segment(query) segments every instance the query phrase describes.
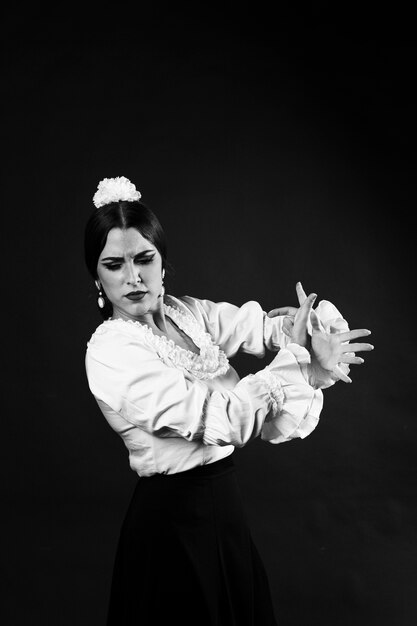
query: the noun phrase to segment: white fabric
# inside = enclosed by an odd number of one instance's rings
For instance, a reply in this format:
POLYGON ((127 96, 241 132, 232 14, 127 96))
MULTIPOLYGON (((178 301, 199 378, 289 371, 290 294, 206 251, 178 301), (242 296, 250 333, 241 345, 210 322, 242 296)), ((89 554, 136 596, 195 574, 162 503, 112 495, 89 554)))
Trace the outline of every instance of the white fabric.
POLYGON ((121 436, 129 452, 130 467, 140 475, 151 475, 155 473, 176 473, 198 465, 212 462, 231 454, 235 446, 242 446, 258 435, 272 443, 279 443, 306 436, 317 426, 323 402, 322 391, 310 386, 307 366, 311 357, 306 349, 290 343, 282 331, 283 316, 268 319, 258 302, 250 301, 240 307, 224 302, 217 303, 188 296, 180 298, 165 295, 165 312, 189 336, 200 349, 199 355, 178 346, 172 341, 154 334, 150 328, 138 322, 108 320, 100 325, 89 341, 86 354, 86 368, 89 386, 110 426, 121 436), (261 358, 267 349, 278 352, 270 364, 258 372, 241 379, 228 360, 240 350, 261 358))

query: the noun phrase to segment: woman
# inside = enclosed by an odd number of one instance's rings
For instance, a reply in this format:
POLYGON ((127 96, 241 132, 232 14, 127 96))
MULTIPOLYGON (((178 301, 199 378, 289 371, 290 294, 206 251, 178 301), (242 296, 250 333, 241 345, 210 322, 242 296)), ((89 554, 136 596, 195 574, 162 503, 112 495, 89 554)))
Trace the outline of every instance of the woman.
POLYGON ((166 244, 162 228, 154 213, 140 202, 141 195, 126 177, 101 180, 93 200, 96 207, 87 223, 85 235, 86 264, 98 288, 98 304, 105 320, 89 340, 86 356, 86 368, 90 389, 109 424, 122 438, 129 452, 130 467, 140 476, 121 529, 114 569, 107 625, 139 624, 156 626, 173 622, 203 626, 267 626, 276 624, 265 571, 250 536, 241 503, 232 460, 233 447, 242 446, 258 436, 274 444, 306 436, 316 427, 322 406, 322 390, 341 378, 349 383, 349 364, 364 362, 354 353, 372 349, 371 344, 347 342, 370 333, 366 330, 351 331, 332 304, 323 302, 313 312, 314 294, 306 296, 300 284, 296 285, 300 309, 276 309, 266 316, 258 302, 246 302, 242 307, 184 296, 180 298, 164 294, 163 282, 167 261, 166 244), (263 357, 267 348, 278 353, 267 367, 241 379, 228 361, 239 350, 263 357))

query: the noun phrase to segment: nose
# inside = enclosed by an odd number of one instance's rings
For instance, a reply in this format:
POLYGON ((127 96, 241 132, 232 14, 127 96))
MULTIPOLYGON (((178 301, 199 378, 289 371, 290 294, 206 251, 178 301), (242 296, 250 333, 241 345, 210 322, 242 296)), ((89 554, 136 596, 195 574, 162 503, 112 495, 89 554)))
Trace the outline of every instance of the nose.
POLYGON ((139 269, 132 264, 129 264, 128 269, 127 280, 127 284, 131 285, 135 285, 139 282, 141 282, 141 278, 139 273, 139 269))

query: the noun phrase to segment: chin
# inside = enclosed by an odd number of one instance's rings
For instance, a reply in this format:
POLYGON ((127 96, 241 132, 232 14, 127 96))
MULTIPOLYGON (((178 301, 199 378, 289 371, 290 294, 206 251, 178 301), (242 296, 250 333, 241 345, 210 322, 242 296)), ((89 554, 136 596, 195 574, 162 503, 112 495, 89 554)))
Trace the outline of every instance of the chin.
POLYGON ((128 306, 128 310, 130 314, 140 315, 157 310, 159 307, 160 298, 150 298, 148 293, 144 300, 137 302, 130 302, 128 306))
POLYGON ((137 302, 139 303, 132 303, 128 308, 128 310, 129 314, 133 314, 138 315, 145 313, 148 309, 148 306, 144 306, 143 303, 137 302))

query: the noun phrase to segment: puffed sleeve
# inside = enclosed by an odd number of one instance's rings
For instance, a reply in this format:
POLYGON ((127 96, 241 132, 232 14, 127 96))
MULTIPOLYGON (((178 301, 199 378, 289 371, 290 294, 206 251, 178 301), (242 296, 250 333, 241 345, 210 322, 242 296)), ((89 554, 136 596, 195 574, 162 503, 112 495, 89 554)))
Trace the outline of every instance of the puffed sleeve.
POLYGON ((275 410, 272 414, 267 416, 261 432, 262 439, 274 444, 282 443, 295 438, 305 438, 317 427, 323 404, 323 394, 321 389, 310 387, 306 388, 302 382, 310 379, 310 370, 309 366, 311 362, 309 352, 297 344, 289 343, 286 349, 282 349, 269 365, 259 374, 268 378, 272 387, 277 386, 277 390, 283 391, 284 395, 279 398, 279 391, 276 395, 277 405, 275 410), (281 367, 285 372, 285 380, 282 379, 281 367), (303 402, 303 408, 298 404, 301 399, 308 402, 303 402), (288 363, 284 368, 283 357, 288 363), (280 367, 276 367, 279 360, 280 367))
POLYGON ((200 299, 189 296, 182 296, 179 300, 187 306, 199 322, 203 324, 212 337, 215 344, 219 346, 226 354, 230 358, 240 351, 253 355, 259 358, 264 358, 266 350, 278 351, 280 347, 285 347, 289 341, 288 337, 283 333, 282 326, 284 316, 278 316, 270 319, 257 301, 248 301, 239 307, 227 302, 215 302, 205 299, 200 299))
POLYGON ((155 350, 139 341, 131 334, 111 328, 102 328, 89 343, 86 355, 86 368, 90 389, 97 400, 105 403, 130 423, 159 437, 182 437, 188 440, 200 439, 206 445, 227 445, 242 446, 260 434, 267 418, 269 426, 262 435, 265 439, 278 442, 305 435, 313 423, 307 424, 317 392, 308 384, 299 362, 300 358, 309 360, 309 354, 305 349, 293 344, 280 351, 265 369, 241 379, 232 390, 211 390, 200 380, 189 377, 180 369, 171 367, 161 360, 155 350))

